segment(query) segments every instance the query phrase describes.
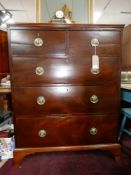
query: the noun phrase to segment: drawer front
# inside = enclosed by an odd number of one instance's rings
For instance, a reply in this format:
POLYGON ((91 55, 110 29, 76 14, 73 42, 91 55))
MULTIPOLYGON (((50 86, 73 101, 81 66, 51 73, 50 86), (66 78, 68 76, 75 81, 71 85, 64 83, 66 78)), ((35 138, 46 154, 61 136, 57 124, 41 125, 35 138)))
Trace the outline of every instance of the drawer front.
POLYGON ((65 42, 65 32, 63 31, 51 31, 33 30, 11 30, 11 44, 12 54, 15 55, 37 55, 50 54, 48 55, 57 54, 65 54, 66 43, 65 42), (41 38, 43 43, 42 46, 36 46, 35 44, 36 38, 41 38))
POLYGON ((119 74, 120 68, 120 59, 117 57, 100 57, 100 63, 99 61, 100 66, 99 73, 97 74, 92 74, 91 70, 92 66, 92 57, 87 55, 86 57, 70 57, 66 58, 46 57, 13 57, 12 60, 12 64, 13 72, 12 70, 13 82, 16 85, 22 84, 21 85, 33 84, 56 83, 72 83, 70 84, 88 83, 88 85, 92 84, 103 84, 106 82, 111 83, 116 82, 116 78, 119 82, 120 80, 119 74))
POLYGON ((56 56, 68 55, 72 56, 73 55, 81 55, 79 56, 86 55, 90 55, 94 54, 94 49, 91 45, 91 40, 96 37, 99 41, 99 45, 97 48, 97 54, 100 56, 121 56, 120 47, 121 40, 119 31, 57 31, 27 30, 11 30, 11 44, 12 54, 15 55, 58 55, 56 56), (43 45, 38 47, 34 44, 36 38, 38 38, 42 39, 43 45))
POLYGON ((117 116, 89 116, 88 117, 82 116, 64 116, 60 117, 60 116, 49 117, 29 118, 24 117, 22 118, 16 119, 15 131, 16 133, 15 137, 16 139, 16 147, 39 147, 50 146, 48 147, 55 146, 66 146, 81 145, 92 144, 111 143, 116 142, 117 138, 117 131, 118 127, 117 125, 118 121, 117 120, 117 116), (111 125, 108 124, 111 123, 111 125))
POLYGON ((121 36, 120 38, 121 32, 117 31, 106 31, 100 30, 102 31, 70 31, 69 34, 69 55, 85 55, 89 54, 90 55, 95 53, 94 47, 91 46, 91 41, 93 38, 97 38, 99 42, 99 44, 96 49, 96 53, 100 56, 120 56, 121 54, 120 50, 121 50, 120 46, 121 42, 121 36))
POLYGON ((20 88, 18 87, 13 89, 14 93, 13 92, 14 110, 16 114, 35 114, 44 113, 59 114, 64 113, 62 114, 69 113, 111 113, 118 112, 119 110, 119 89, 117 85, 105 86, 72 86, 66 85, 68 86, 62 85, 64 86, 36 87, 26 87, 20 88))

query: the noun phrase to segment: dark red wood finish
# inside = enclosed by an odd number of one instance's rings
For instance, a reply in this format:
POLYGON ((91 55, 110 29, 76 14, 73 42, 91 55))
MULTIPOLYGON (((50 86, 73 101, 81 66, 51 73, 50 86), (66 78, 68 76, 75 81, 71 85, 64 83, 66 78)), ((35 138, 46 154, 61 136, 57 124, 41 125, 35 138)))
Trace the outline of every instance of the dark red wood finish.
POLYGON ((17 163, 26 155, 34 152, 60 150, 75 150, 94 149, 98 148, 105 149, 110 149, 117 157, 120 152, 120 148, 119 144, 116 144, 117 140, 120 103, 120 77, 121 55, 121 38, 123 25, 80 25, 76 24, 64 25, 38 24, 18 24, 10 26, 8 34, 10 45, 10 66, 12 82, 12 99, 14 114, 16 144, 17 148, 21 148, 20 151, 15 150, 15 163, 17 163), (91 71, 92 57, 95 53, 94 47, 91 46, 91 40, 96 37, 99 41, 99 45, 96 50, 96 54, 100 57, 100 70, 99 74, 92 74, 91 71), (36 37, 43 39, 43 44, 41 47, 37 47, 33 44, 36 37), (37 75, 35 69, 40 66, 44 69, 43 75, 37 75), (42 106, 37 103, 37 98, 40 96, 44 97, 45 102, 42 106), (90 99, 92 95, 96 95, 98 98, 98 103, 92 103, 90 99), (43 129, 46 131, 46 136, 42 138, 38 135, 39 131, 43 129), (90 132, 90 128, 95 128, 97 131, 93 136, 90 132))
POLYGON ((105 84, 105 82, 108 82, 108 84, 117 83, 119 84, 119 79, 118 79, 120 68, 119 63, 120 65, 120 61, 119 57, 100 57, 100 73, 95 75, 92 75, 91 70, 91 61, 92 57, 87 55, 87 56, 82 57, 78 55, 79 56, 67 57, 43 57, 45 56, 39 57, 18 57, 13 56, 12 58, 13 62, 12 63, 13 71, 12 73, 13 77, 13 82, 18 86, 34 85, 39 84, 43 85, 46 84, 59 84, 64 83, 75 84, 79 84, 83 83, 89 85, 98 85, 105 84), (35 74, 35 70, 37 66, 41 66, 44 70, 44 74, 40 76, 35 74))
POLYGON ((29 118, 28 116, 21 116, 24 118, 18 117, 20 118, 16 120, 16 127, 17 131, 16 140, 16 146, 19 147, 37 147, 66 146, 95 144, 108 143, 113 143, 117 141, 117 137, 118 117, 117 119, 115 115, 110 116, 108 115, 103 116, 99 115, 89 116, 81 116, 65 115, 61 116, 57 115, 53 116, 43 116, 35 115, 33 119, 33 117, 29 118), (47 130, 46 131, 46 135, 44 138, 40 138, 38 134, 41 129, 47 130), (96 129, 97 127, 97 134, 93 136, 90 132, 90 129, 95 127, 96 129), (112 125, 108 126, 111 120, 112 121, 112 125), (26 137, 26 142, 25 140, 26 137))
POLYGON ((39 87, 28 87, 14 88, 14 109, 16 114, 22 114, 20 115, 29 114, 27 115, 33 114, 38 115, 36 114, 45 113, 59 114, 84 113, 94 113, 92 114, 101 113, 99 114, 108 113, 118 113, 119 111, 118 99, 119 93, 118 89, 116 85, 104 86, 79 86, 67 85, 69 86, 61 85, 54 87, 55 86, 39 87), (42 105, 37 104, 37 98, 42 95, 45 99, 45 103, 42 105), (90 99, 92 95, 96 95, 98 98, 98 102, 93 104, 90 100, 90 99), (114 106, 110 109, 109 106, 114 106))
POLYGON ((6 31, 0 30, 0 79, 4 77, 8 74, 9 74, 9 66, 8 51, 8 46, 7 33, 6 31))
POLYGON ((11 39, 12 43, 11 44, 12 54, 15 55, 36 55, 34 56, 46 55, 55 56, 53 55, 60 56, 64 56, 69 55, 71 56, 76 55, 74 56, 79 55, 84 56, 91 55, 95 52, 91 45, 91 39, 94 38, 98 38, 100 42, 100 44, 98 48, 97 49, 97 53, 101 56, 120 56, 120 32, 118 31, 112 32, 114 31, 64 31, 66 32, 60 31, 45 31, 48 29, 43 29, 43 31, 39 30, 15 30, 11 31, 11 39), (34 41, 36 37, 41 37, 43 40, 43 46, 38 48, 37 49, 34 45, 34 41))

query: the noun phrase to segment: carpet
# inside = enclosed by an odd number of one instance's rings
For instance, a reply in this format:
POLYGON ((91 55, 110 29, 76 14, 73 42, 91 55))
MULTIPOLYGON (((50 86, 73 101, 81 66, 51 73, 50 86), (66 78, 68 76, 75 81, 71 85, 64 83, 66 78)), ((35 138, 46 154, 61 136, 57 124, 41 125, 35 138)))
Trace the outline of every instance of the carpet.
POLYGON ((90 151, 68 152, 46 153, 39 153, 31 155, 28 156, 23 159, 21 166, 21 168, 17 168, 13 166, 13 161, 12 159, 8 160, 4 166, 0 169, 0 175, 131 175, 131 139, 127 139, 123 141, 122 146, 122 156, 120 160, 116 161, 111 153, 112 152, 104 151, 90 151))

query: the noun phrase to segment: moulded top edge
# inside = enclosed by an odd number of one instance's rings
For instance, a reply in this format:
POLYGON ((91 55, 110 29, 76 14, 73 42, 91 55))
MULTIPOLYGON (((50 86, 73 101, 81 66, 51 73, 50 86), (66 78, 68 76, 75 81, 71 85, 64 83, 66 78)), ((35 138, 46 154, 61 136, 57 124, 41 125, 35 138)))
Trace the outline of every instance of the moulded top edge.
POLYGON ((8 29, 26 29, 24 28, 28 29, 33 28, 37 29, 38 27, 38 29, 41 28, 53 30, 57 29, 56 30, 66 29, 79 30, 79 29, 82 30, 86 29, 87 30, 91 28, 95 28, 99 29, 97 28, 113 29, 122 29, 124 28, 124 24, 59 24, 43 23, 14 23, 16 24, 12 24, 8 25, 8 29))

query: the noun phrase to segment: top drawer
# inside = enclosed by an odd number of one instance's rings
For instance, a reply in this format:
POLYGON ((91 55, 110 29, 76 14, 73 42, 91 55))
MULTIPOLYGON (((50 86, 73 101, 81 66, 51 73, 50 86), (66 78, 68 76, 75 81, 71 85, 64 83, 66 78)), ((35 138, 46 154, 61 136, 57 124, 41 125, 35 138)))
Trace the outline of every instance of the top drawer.
POLYGON ((100 44, 104 45, 111 44, 120 44, 121 35, 120 31, 112 31, 104 30, 106 31, 102 30, 90 30, 88 31, 70 31, 69 34, 70 42, 70 46, 76 46, 76 42, 77 44, 77 46, 81 46, 90 45, 93 38, 97 38, 100 44), (77 42, 78 41, 80 42, 77 42))
POLYGON ((99 43, 97 47, 96 48, 96 54, 100 56, 120 56, 121 54, 120 50, 121 40, 121 32, 119 31, 111 31, 97 30, 95 31, 70 31, 69 34, 69 55, 83 55, 81 56, 88 54, 90 55, 95 54, 95 50, 93 46, 92 48, 91 42, 93 39, 97 39, 99 43))
POLYGON ((93 30, 87 30, 81 31, 83 30, 76 31, 64 30, 58 31, 60 30, 54 30, 50 31, 44 30, 24 30, 20 29, 22 30, 11 30, 11 51, 13 55, 50 55, 55 56, 53 55, 59 56, 68 55, 72 56, 73 55, 81 56, 86 55, 91 55, 95 53, 95 51, 91 44, 91 40, 94 38, 98 38, 99 44, 97 47, 96 52, 99 56, 119 56, 121 55, 120 50, 121 39, 120 35, 120 31, 113 31, 93 30))
POLYGON ((65 54, 66 43, 65 42, 65 32, 63 31, 51 31, 33 30, 11 30, 11 46, 12 54, 15 55, 32 55, 53 54, 65 54))

